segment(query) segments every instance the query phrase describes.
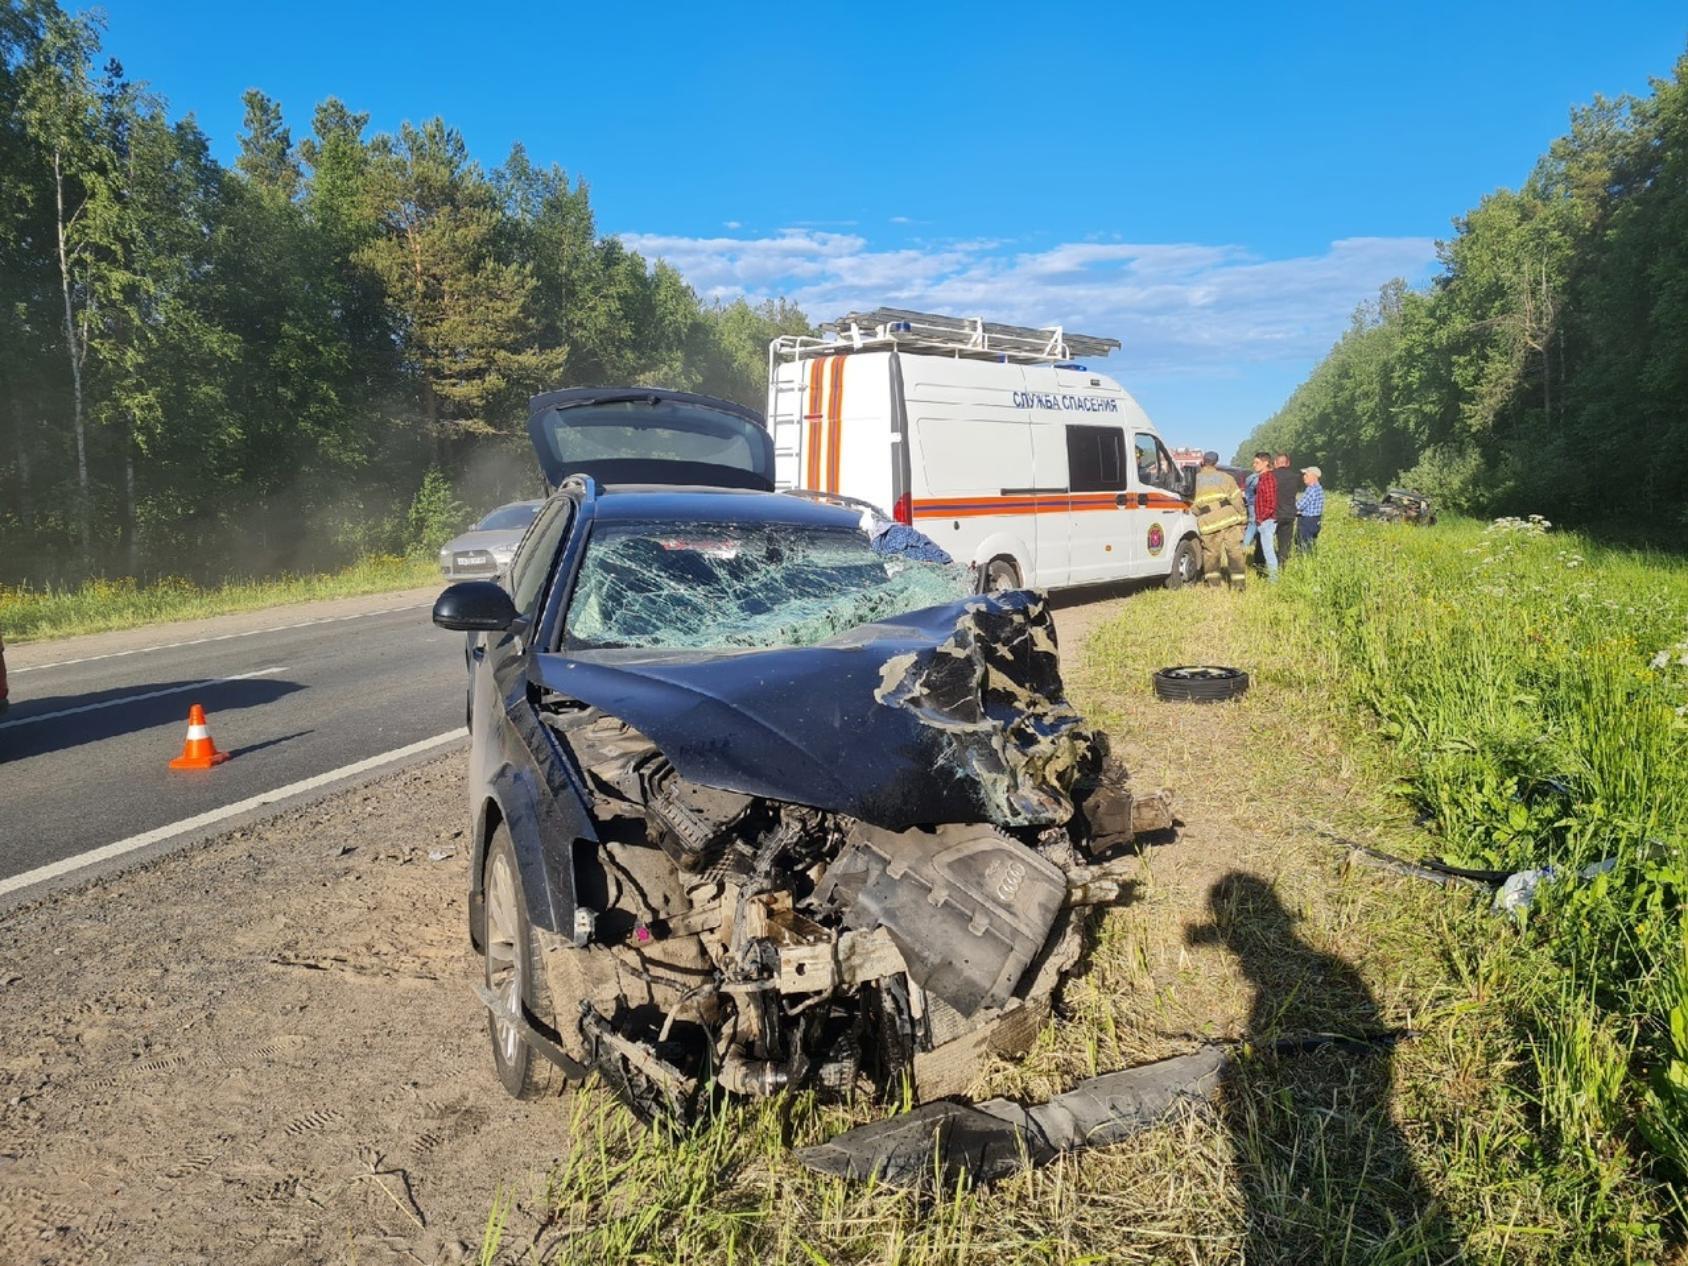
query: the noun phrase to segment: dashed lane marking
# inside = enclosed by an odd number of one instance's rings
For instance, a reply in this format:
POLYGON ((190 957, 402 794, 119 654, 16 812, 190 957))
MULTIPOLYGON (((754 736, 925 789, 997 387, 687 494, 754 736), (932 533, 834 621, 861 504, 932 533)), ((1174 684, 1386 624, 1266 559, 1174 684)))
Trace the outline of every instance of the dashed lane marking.
POLYGON ((433 606, 431 602, 406 605, 333 617, 324 617, 288 624, 111 652, 103 654, 14 668, 9 671, 12 677, 27 673, 161 650, 181 648, 364 618, 433 606))
POLYGON ((273 666, 254 671, 217 678, 204 679, 157 690, 119 697, 46 713, 25 716, 0 723, 0 731, 37 723, 191 691, 226 683, 252 679, 286 671, 283 666, 273 666))
POLYGON ((53 880, 257 809, 403 760, 444 746, 468 736, 466 728, 459 728, 295 782, 257 795, 0 880, 0 898, 34 885, 53 880))

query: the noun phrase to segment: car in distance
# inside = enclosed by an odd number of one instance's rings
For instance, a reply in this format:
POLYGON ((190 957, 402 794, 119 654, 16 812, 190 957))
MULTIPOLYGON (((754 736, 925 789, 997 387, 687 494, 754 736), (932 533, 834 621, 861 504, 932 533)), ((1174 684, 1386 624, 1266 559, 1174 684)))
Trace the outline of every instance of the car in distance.
POLYGON ((9 706, 9 690, 5 665, 3 637, 0 637, 0 715, 3 715, 9 706))
POLYGON ((449 541, 439 552, 439 564, 446 579, 492 578, 501 574, 509 567, 521 539, 543 503, 537 499, 503 504, 487 514, 470 529, 449 541))
POLYGON ((470 634, 469 937, 481 954, 495 1070, 510 1093, 526 1098, 595 1070, 644 1119, 694 1122, 723 1096, 750 1097, 806 1086, 827 1094, 958 1094, 992 1054, 1023 1051, 1049 1013, 1056 987, 1079 960, 1085 906, 1118 898, 1128 886, 1109 870, 1108 851, 1172 820, 1165 792, 1133 799, 1123 769, 1063 696, 1052 620, 1040 594, 971 595, 971 578, 920 534, 860 507, 773 492, 773 444, 756 413, 722 400, 654 389, 581 389, 535 397, 529 429, 554 492, 541 507, 504 585, 468 580, 445 589, 432 611, 436 625, 470 634))

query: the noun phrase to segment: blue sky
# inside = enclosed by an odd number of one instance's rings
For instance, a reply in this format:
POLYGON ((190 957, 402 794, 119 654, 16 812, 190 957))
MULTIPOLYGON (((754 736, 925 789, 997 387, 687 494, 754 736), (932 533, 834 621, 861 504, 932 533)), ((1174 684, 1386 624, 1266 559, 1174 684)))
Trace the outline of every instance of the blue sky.
POLYGON ((1688 22, 1680 0, 1606 4, 1224 5, 1058 7, 991 3, 839 6, 358 3, 296 0, 284 6, 176 0, 109 0, 107 50, 210 132, 220 156, 232 157, 246 87, 278 97, 300 136, 318 99, 336 94, 382 129, 441 113, 490 166, 515 142, 589 180, 601 227, 677 264, 703 294, 792 295, 817 320, 881 302, 1115 335, 1126 343, 1105 365, 1128 384, 1171 440, 1229 449, 1286 397, 1343 328, 1354 305, 1396 274, 1422 281, 1434 272, 1434 241, 1488 189, 1519 182, 1576 105, 1599 93, 1641 92, 1684 51, 1688 22))

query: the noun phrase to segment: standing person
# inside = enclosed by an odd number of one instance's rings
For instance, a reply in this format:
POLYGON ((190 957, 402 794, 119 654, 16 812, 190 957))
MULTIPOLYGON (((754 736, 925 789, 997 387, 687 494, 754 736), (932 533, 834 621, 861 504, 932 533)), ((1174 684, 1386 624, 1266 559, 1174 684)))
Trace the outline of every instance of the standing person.
POLYGON ((1290 554, 1296 514, 1295 499, 1300 489, 1300 481, 1292 468, 1289 455, 1285 452, 1277 452, 1272 474, 1276 484, 1276 538, 1277 554, 1280 566, 1285 565, 1290 554))
POLYGON ((1253 522, 1258 525, 1258 537, 1269 581, 1278 579, 1278 560, 1276 544, 1277 484, 1271 465, 1271 455, 1263 451, 1255 454, 1252 460, 1253 473, 1251 477, 1253 522))
POLYGON ((1246 514, 1246 504, 1242 491, 1230 475, 1218 469, 1218 453, 1209 451, 1203 454, 1202 465, 1196 475, 1192 511, 1197 519, 1201 544, 1204 579, 1209 587, 1217 587, 1223 581, 1222 568, 1227 573, 1232 589, 1242 589, 1246 576, 1242 537, 1246 514))
POLYGON ((1297 519, 1297 545, 1300 550, 1310 551, 1320 531, 1324 506, 1324 491, 1321 484, 1322 472, 1318 466, 1303 467, 1302 476, 1305 487, 1295 500, 1297 519))
POLYGON ((1255 545, 1259 529, 1259 522, 1256 514, 1255 495, 1259 477, 1258 471, 1251 471, 1243 485, 1243 490, 1246 507, 1247 518, 1242 542, 1245 556, 1249 555, 1255 545))

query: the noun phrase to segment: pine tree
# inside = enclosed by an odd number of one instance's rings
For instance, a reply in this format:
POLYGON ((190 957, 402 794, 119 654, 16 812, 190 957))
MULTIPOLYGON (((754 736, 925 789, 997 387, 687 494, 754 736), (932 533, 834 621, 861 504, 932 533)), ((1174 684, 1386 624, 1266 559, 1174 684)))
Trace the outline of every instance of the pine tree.
POLYGON ((461 135, 437 118, 419 128, 405 123, 396 137, 377 138, 368 189, 380 231, 358 256, 380 277, 418 392, 423 423, 429 435, 444 448, 456 437, 512 429, 522 396, 558 375, 562 360, 561 349, 541 347, 533 307, 534 279, 527 263, 499 257, 504 217, 495 189, 468 155, 461 135))

